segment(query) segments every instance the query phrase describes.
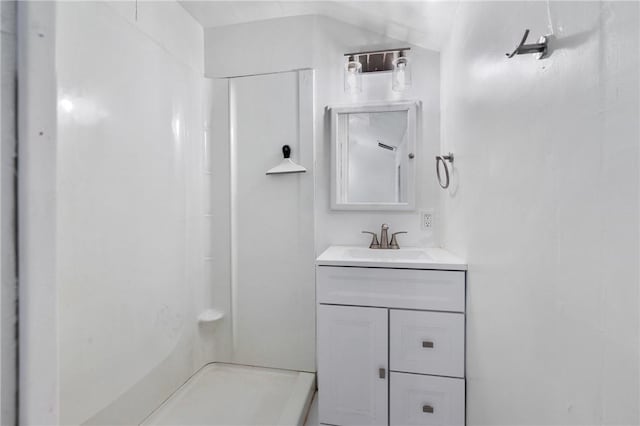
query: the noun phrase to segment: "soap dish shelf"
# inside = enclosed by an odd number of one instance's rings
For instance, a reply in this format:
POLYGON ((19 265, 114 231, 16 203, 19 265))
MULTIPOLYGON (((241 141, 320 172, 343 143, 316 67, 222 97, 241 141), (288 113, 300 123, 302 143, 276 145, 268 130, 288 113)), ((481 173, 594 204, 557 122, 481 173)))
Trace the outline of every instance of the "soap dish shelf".
POLYGON ((223 319, 225 315, 224 312, 220 311, 216 309, 208 309, 201 312, 198 316, 198 324, 211 324, 223 319))

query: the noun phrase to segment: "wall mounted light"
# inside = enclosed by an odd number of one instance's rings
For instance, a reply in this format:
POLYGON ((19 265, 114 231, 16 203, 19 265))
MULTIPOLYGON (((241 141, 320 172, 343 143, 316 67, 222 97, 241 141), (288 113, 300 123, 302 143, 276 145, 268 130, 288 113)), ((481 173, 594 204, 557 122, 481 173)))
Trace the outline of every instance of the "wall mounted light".
POLYGON ((408 59, 405 55, 405 51, 399 51, 397 58, 393 60, 392 81, 392 89, 395 91, 402 91, 411 85, 412 80, 410 63, 408 59))
POLYGON ((362 92, 362 74, 378 72, 392 71, 392 89, 396 91, 401 91, 411 85, 411 72, 409 60, 405 54, 410 48, 393 49, 347 53, 344 56, 348 59, 345 65, 344 88, 346 93, 356 94, 362 92))
POLYGON ((346 93, 354 94, 362 92, 362 64, 358 61, 356 61, 354 56, 352 55, 348 57, 348 61, 345 66, 344 81, 344 89, 346 93))

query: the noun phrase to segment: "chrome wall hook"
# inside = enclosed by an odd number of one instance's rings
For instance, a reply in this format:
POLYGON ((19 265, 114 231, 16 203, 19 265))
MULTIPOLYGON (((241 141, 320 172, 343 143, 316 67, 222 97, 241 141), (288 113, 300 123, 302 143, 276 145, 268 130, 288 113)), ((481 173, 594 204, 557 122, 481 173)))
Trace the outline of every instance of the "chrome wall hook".
POLYGON ((524 33, 523 37, 519 45, 515 49, 512 53, 506 53, 507 58, 512 58, 516 55, 525 54, 529 54, 533 53, 537 54, 537 59, 543 59, 546 55, 548 51, 548 36, 541 36, 537 43, 531 44, 525 44, 529 33, 529 29, 526 29, 524 33))
POLYGON ((447 155, 441 156, 436 156, 436 172, 439 185, 444 189, 448 189, 450 182, 450 176, 449 167, 446 162, 448 161, 453 166, 454 156, 451 152, 447 155), (440 166, 440 162, 444 168, 445 176, 445 181, 443 184, 442 177, 440 171, 441 167, 440 166))

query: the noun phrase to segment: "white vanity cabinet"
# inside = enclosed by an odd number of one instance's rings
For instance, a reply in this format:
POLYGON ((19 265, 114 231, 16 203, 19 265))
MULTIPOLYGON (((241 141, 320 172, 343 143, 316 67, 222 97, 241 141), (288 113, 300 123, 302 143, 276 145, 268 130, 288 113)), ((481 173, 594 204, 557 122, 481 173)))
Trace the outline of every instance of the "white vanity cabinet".
POLYGON ((395 263, 376 263, 374 267, 355 261, 332 262, 324 255, 318 258, 316 270, 317 295, 319 420, 322 424, 343 426, 358 425, 465 425, 465 296, 466 266, 461 261, 443 265, 434 263, 412 264, 413 268, 394 268, 395 263), (435 266, 453 268, 449 270, 427 268, 435 266))

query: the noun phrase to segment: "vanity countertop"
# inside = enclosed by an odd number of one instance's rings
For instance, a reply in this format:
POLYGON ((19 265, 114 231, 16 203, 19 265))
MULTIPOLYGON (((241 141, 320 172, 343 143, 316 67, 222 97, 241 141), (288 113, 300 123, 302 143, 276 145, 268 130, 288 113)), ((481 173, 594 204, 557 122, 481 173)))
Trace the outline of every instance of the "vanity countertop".
POLYGON ((418 248, 412 247, 397 249, 370 249, 365 247, 349 246, 331 246, 316 259, 316 266, 340 266, 363 267, 394 268, 437 270, 467 270, 467 263, 445 250, 438 248, 418 248))

